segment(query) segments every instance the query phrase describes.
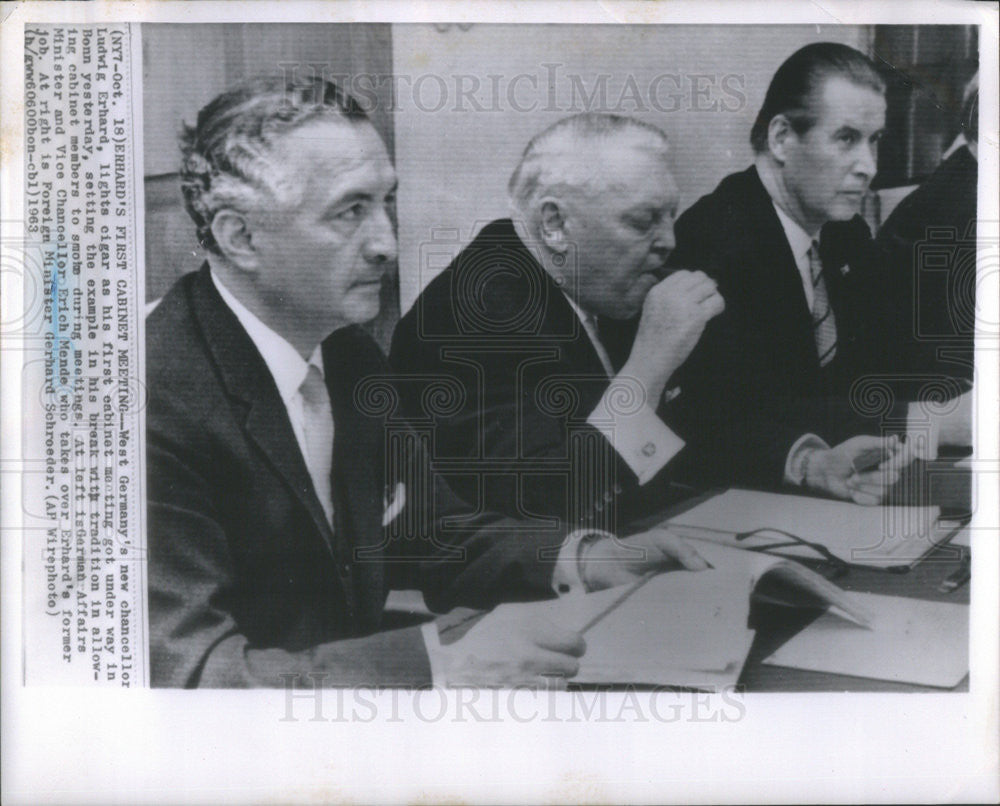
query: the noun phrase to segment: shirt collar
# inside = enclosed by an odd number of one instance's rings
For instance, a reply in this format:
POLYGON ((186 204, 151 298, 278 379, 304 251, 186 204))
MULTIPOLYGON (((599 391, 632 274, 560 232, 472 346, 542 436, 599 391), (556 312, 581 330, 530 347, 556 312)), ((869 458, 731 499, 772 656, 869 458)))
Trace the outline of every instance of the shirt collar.
POLYGON ((588 326, 596 326, 596 319, 581 308, 579 305, 570 295, 563 291, 563 295, 582 323, 588 326))
POLYGON ((215 273, 210 271, 211 278, 222 299, 235 315, 262 357, 276 384, 279 394, 286 405, 298 391, 306 377, 310 365, 316 366, 323 375, 321 346, 317 345, 308 362, 304 360, 295 348, 285 339, 264 323, 238 300, 215 273))
POLYGON ((772 199, 772 203, 781 223, 788 242, 797 261, 807 255, 814 241, 818 241, 818 233, 814 236, 810 235, 795 221, 772 199))

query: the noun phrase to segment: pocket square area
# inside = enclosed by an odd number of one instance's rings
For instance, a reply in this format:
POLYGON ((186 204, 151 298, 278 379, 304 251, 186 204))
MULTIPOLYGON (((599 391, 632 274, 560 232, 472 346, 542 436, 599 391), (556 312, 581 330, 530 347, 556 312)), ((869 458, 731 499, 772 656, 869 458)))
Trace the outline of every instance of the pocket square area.
POLYGON ((384 511, 382 522, 383 527, 388 526, 399 514, 405 506, 406 500, 406 489, 404 484, 399 481, 391 491, 387 487, 385 492, 383 505, 384 511))

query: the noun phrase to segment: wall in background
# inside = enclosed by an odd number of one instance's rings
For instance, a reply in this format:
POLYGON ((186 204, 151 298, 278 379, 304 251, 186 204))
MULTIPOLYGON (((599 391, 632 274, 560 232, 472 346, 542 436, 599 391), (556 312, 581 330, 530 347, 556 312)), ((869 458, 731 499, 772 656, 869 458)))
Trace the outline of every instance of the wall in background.
POLYGON ((887 188, 917 184, 935 170, 943 154, 960 132, 963 94, 968 81, 978 69, 978 29, 974 26, 922 26, 874 26, 873 55, 880 64, 894 68, 887 71, 887 129, 879 150, 879 172, 874 187, 887 188))
MULTIPOLYGON (((421 289, 488 220, 507 215, 506 181, 529 137, 552 122, 577 110, 602 109, 634 115, 663 127, 671 137, 673 167, 681 192, 682 210, 752 158, 747 135, 774 70, 793 51, 810 41, 835 40, 898 62, 908 53, 916 54, 912 69, 921 87, 940 82, 940 61, 960 59, 963 76, 974 57, 974 36, 962 28, 967 47, 959 54, 941 44, 953 41, 957 28, 817 26, 514 26, 401 24, 315 25, 144 25, 143 29, 147 287, 149 299, 158 297, 183 273, 197 268, 203 260, 179 194, 177 134, 182 121, 193 122, 199 109, 226 86, 249 74, 278 71, 293 63, 307 74, 315 68, 338 80, 363 101, 394 153, 401 182, 399 202, 400 275, 383 290, 383 314, 371 329, 384 346, 401 306, 406 310, 421 289)), ((922 158, 920 174, 939 157, 939 147, 949 137, 935 129, 920 142, 934 146, 905 152, 922 158)), ((902 129, 884 151, 912 138, 914 127, 890 109, 890 129, 902 129)))
POLYGON ((750 163, 749 131, 775 69, 796 49, 812 41, 840 41, 870 53, 872 34, 870 27, 830 26, 562 26, 428 25, 393 25, 396 156, 399 175, 400 299, 404 312, 423 287, 486 222, 508 214, 506 182, 530 136, 570 112, 602 109, 634 115, 663 127, 671 137, 674 172, 682 194, 681 210, 712 189, 722 177, 750 163))

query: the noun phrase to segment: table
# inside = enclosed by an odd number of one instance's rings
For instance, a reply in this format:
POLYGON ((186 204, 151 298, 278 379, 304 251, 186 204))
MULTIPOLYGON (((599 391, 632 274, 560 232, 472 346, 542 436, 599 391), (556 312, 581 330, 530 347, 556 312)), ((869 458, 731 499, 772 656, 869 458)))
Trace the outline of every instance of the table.
MULTIPOLYGON (((757 632, 738 684, 740 689, 747 692, 896 692, 943 691, 936 688, 765 665, 761 662, 779 647, 821 615, 821 610, 754 603, 751 609, 751 624, 757 632)), ((846 574, 835 579, 835 583, 846 590, 965 604, 969 604, 970 584, 965 584, 949 594, 939 591, 939 586, 966 557, 969 549, 944 543, 933 550, 908 572, 900 573, 868 568, 851 567, 846 574)), ((970 504, 971 472, 948 459, 934 462, 915 462, 892 491, 890 499, 896 505, 935 504, 953 519, 968 520, 972 510, 970 504)), ((407 626, 432 618, 416 591, 394 598, 387 611, 385 629, 407 626)), ((685 498, 635 525, 635 532, 676 516, 722 490, 713 490, 696 493, 688 489, 685 498)), ((805 565, 822 573, 824 563, 798 559, 805 565)), ((619 687, 597 686, 577 686, 589 690, 614 690, 619 687)), ((953 691, 969 691, 967 677, 953 691)))
MULTIPOLYGON (((822 614, 818 609, 799 609, 755 603, 751 611, 751 625, 758 631, 739 681, 739 686, 747 692, 888 691, 943 691, 936 688, 765 665, 763 660, 822 614)), ((970 603, 970 584, 966 584, 947 594, 938 590, 940 583, 953 572, 968 554, 969 548, 944 544, 935 548, 907 573, 897 573, 871 568, 851 567, 846 574, 832 580, 845 590, 964 604, 970 603)), ((915 462, 891 492, 889 500, 898 505, 938 505, 951 518, 962 521, 970 517, 971 472, 967 468, 957 467, 954 460, 944 459, 932 462, 915 462)), ((676 516, 722 490, 715 490, 700 494, 673 506, 642 524, 646 526, 663 519, 676 516)), ((805 565, 822 573, 824 563, 799 560, 805 565)), ((968 676, 953 691, 968 691, 968 676)))

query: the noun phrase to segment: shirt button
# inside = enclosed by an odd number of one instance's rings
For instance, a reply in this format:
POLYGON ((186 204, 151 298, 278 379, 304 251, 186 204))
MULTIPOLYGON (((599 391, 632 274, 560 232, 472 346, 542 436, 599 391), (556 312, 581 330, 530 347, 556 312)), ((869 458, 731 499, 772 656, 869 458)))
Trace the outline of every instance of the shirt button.
POLYGON ((622 492, 622 488, 620 484, 616 483, 613 489, 615 494, 619 494, 619 496, 622 492))
POLYGON ((656 450, 656 445, 652 442, 647 442, 641 449, 642 454, 647 457, 651 457, 655 454, 656 450))

